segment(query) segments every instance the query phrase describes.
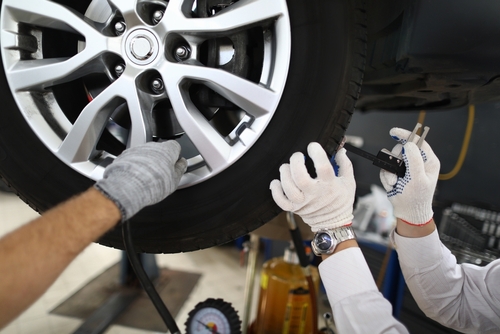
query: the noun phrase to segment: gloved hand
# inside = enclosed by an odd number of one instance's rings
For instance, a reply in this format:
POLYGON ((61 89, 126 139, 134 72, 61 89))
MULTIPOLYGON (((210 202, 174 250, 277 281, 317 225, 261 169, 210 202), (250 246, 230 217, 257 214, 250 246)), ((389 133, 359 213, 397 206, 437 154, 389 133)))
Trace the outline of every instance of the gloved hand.
POLYGON ((354 198, 356 186, 351 162, 346 155, 345 149, 341 149, 336 155, 335 160, 339 168, 337 176, 326 154, 320 144, 312 142, 308 146, 307 151, 315 166, 317 177, 312 179, 306 168, 304 155, 298 151, 290 157, 290 164, 283 164, 280 168, 280 180, 273 180, 270 185, 271 192, 275 201, 283 210, 293 212, 298 215, 310 226, 312 231, 316 232, 323 228, 329 229, 352 224, 354 198))
POLYGON ((122 222, 129 219, 144 207, 159 202, 175 191, 187 167, 187 162, 184 158, 180 158, 181 147, 175 140, 160 143, 150 142, 146 144, 127 149, 120 155, 105 169, 103 177, 94 186, 106 196, 116 203, 122 214, 122 222))
POLYGON ((423 225, 429 222, 433 218, 432 201, 439 174, 440 166, 440 162, 426 141, 423 142, 420 149, 415 144, 420 137, 416 134, 413 142, 406 142, 411 132, 407 130, 399 128, 391 128, 390 135, 400 143, 393 148, 392 153, 397 155, 401 153, 406 167, 406 173, 404 177, 399 177, 382 169, 380 175, 381 181, 387 193, 388 198, 394 207, 394 214, 395 216, 412 225, 423 225))

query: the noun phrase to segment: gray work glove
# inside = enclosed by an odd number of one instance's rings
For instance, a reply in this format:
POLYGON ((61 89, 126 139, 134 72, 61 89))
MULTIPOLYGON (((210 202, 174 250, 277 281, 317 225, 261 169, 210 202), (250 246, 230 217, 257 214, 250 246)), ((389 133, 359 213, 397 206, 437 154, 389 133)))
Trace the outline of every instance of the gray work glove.
POLYGON ((160 202, 177 189, 182 175, 186 172, 187 161, 180 156, 181 147, 175 140, 160 143, 150 142, 146 144, 127 149, 120 155, 105 169, 103 177, 94 186, 107 197, 116 203, 122 214, 122 221, 128 220, 144 207, 160 202))

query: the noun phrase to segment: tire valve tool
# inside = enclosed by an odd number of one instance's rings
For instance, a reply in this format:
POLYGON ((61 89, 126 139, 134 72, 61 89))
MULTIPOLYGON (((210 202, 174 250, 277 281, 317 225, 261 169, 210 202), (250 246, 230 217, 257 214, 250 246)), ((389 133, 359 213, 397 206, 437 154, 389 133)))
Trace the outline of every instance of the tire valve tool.
MULTIPOLYGON (((376 166, 394 174, 400 177, 404 177, 406 171, 406 167, 403 160, 401 155, 395 155, 385 148, 379 151, 376 156, 350 144, 345 142, 346 140, 345 136, 342 142, 339 146, 339 150, 343 147, 348 151, 367 159, 371 161, 376 166)), ((426 126, 421 136, 416 145, 420 148, 428 133, 430 128, 426 126)), ((418 122, 408 138, 407 141, 413 141, 415 135, 418 130, 422 125, 418 122)))

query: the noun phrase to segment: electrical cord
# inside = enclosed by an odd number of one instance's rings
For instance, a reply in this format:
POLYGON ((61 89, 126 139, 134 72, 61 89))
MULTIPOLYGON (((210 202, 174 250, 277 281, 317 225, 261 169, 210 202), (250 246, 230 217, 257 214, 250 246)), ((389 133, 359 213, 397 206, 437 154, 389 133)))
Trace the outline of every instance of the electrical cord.
MULTIPOLYGON (((456 163, 452 170, 448 173, 440 174, 439 175, 438 179, 442 181, 451 179, 457 175, 461 169, 463 165, 465 158, 467 154, 468 148, 470 141, 474 123, 475 113, 475 105, 469 105, 468 110, 468 119, 464 136, 460 153, 456 163)), ((418 123, 423 125, 426 114, 425 110, 422 110, 419 114, 418 123)))
POLYGON ((439 174, 439 180, 448 180, 456 176, 460 170, 462 166, 465 159, 467 153, 472 131, 474 122, 475 113, 475 109, 474 105, 469 105, 468 114, 468 119, 465 133, 463 141, 461 150, 457 161, 453 169, 449 172, 445 174, 439 174))
POLYGON ((171 334, 181 334, 174 319, 159 295, 144 269, 141 263, 138 255, 134 248, 131 230, 129 221, 125 221, 122 225, 122 235, 126 252, 132 268, 137 276, 141 284, 151 300, 171 334))

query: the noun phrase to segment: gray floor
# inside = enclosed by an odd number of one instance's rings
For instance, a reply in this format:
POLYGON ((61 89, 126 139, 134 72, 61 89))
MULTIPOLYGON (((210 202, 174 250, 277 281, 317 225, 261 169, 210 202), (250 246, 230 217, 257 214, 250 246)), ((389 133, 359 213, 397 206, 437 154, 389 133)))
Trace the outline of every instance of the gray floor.
MULTIPOLYGON (((121 251, 96 244, 92 244, 69 266, 53 285, 36 303, 0 332, 2 334, 26 334, 71 333, 80 326, 82 320, 55 315, 48 313, 54 308, 84 286, 91 280, 119 261, 122 255, 121 251)), ((244 308, 244 293, 246 268, 239 265, 239 253, 236 248, 226 247, 215 247, 210 249, 189 253, 162 255, 156 255, 158 266, 176 270, 197 273, 202 275, 193 291, 175 319, 179 327, 184 332, 184 324, 188 313, 197 303, 210 297, 215 298, 221 298, 231 303, 241 316, 244 308)), ((0 237, 39 215, 13 194, 0 191, 0 237)), ((152 332, 138 330, 120 326, 111 326, 106 333, 135 334, 152 332)), ((258 297, 255 290, 254 295, 254 301, 258 297)))

